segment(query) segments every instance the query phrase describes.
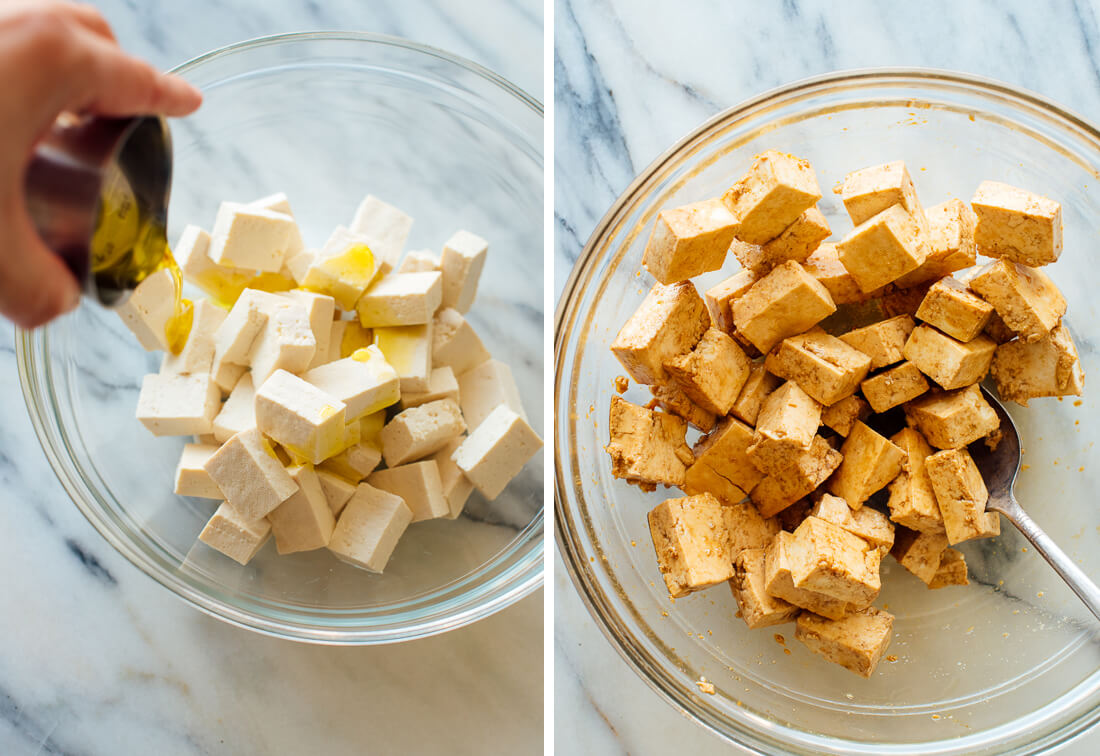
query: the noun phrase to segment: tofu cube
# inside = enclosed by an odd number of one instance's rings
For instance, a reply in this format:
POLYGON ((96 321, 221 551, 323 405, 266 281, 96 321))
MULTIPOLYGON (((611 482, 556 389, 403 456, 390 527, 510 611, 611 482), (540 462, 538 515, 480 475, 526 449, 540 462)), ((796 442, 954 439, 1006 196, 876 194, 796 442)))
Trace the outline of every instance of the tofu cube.
POLYGON ((148 374, 143 377, 136 413, 137 419, 155 436, 203 435, 212 432, 213 420, 220 407, 220 392, 210 375, 148 374))
POLYGON ((729 552, 729 538, 723 513, 723 505, 714 497, 708 494, 666 500, 649 512, 648 522, 661 573, 671 597, 678 598, 730 579, 733 575, 733 561, 729 552))
POLYGON ((238 268, 276 273, 280 271, 293 239, 301 240, 297 233, 297 225, 291 216, 251 205, 224 201, 220 206, 211 233, 211 239, 208 256, 216 264, 238 268))
POLYGON ((657 385, 649 387, 654 398, 649 407, 659 406, 667 412, 677 415, 703 432, 708 433, 715 427, 716 415, 704 409, 696 404, 678 387, 674 385, 657 385))
POLYGON ((206 461, 218 450, 218 446, 205 444, 189 443, 184 446, 180 459, 176 469, 174 492, 178 495, 203 498, 218 499, 224 499, 222 492, 204 468, 206 461))
POLYGON ((297 289, 285 292, 285 296, 296 302, 305 309, 316 344, 315 355, 307 367, 313 368, 330 361, 330 342, 335 312, 335 300, 330 296, 297 289))
POLYGON ((694 349, 665 363, 664 368, 674 383, 694 402, 708 412, 723 416, 729 413, 736 401, 749 375, 751 362, 744 352, 730 336, 715 328, 708 328, 694 349))
POLYGON ((906 288, 937 280, 954 272, 973 266, 976 261, 976 246, 974 240, 974 233, 977 217, 967 204, 956 198, 927 209, 925 213, 929 230, 929 254, 925 262, 917 269, 903 276, 896 281, 897 286, 906 288))
POLYGON ((820 425, 821 405, 792 381, 787 381, 767 397, 764 401, 757 420, 753 444, 748 451, 757 466, 767 465, 770 460, 775 460, 774 465, 782 465, 787 456, 801 450, 809 449, 820 425))
POLYGON ((731 411, 732 415, 750 425, 755 425, 765 399, 777 388, 782 384, 781 379, 768 372, 762 363, 753 363, 750 368, 750 373, 740 394, 731 411))
POLYGON ((296 456, 314 464, 320 463, 344 447, 346 405, 302 379, 284 370, 278 370, 257 389, 255 399, 257 428, 296 456))
POLYGON ((789 455, 786 460, 782 460, 774 467, 769 467, 770 472, 749 494, 763 517, 770 517, 780 513, 814 491, 825 482, 841 463, 841 454, 834 449, 822 437, 816 436, 808 450, 802 450, 789 455))
POLYGON ((795 637, 815 653, 865 678, 870 678, 891 641, 894 616, 871 606, 851 613, 841 619, 833 620, 807 613, 800 614, 797 620, 795 637))
POLYGON ((994 311, 986 327, 983 332, 999 344, 1004 344, 1016 338, 1017 336, 1016 332, 1009 328, 1002 318, 994 311))
POLYGON ((220 444, 224 443, 238 433, 256 427, 255 400, 255 388, 251 374, 245 373, 238 381, 213 421, 213 434, 216 440, 220 444))
POLYGON ((841 197, 854 226, 858 226, 891 207, 897 205, 923 225, 924 211, 917 197, 914 185, 903 161, 895 161, 854 171, 846 176, 841 188, 841 197))
POLYGON ((412 512, 401 497, 365 484, 359 484, 337 522, 328 546, 329 550, 340 560, 375 573, 382 573, 401 537, 412 520, 412 512))
POLYGON ((376 263, 376 268, 382 276, 396 267, 400 258, 413 223, 413 219, 398 208, 371 195, 367 195, 358 206, 350 227, 352 233, 365 237, 367 245, 373 252, 376 263))
POLYGON ((934 576, 928 584, 928 589, 937 589, 952 585, 969 585, 967 565, 963 554, 956 549, 946 548, 942 554, 939 566, 934 576))
POLYGON ((806 331, 835 311, 836 307, 824 286, 815 279, 797 262, 789 261, 780 265, 759 280, 743 295, 733 302, 731 310, 735 326, 739 333, 762 352, 767 353, 782 339, 806 331))
POLYGON ((251 359, 255 342, 267 324, 269 310, 276 300, 270 294, 252 289, 245 289, 238 298, 214 335, 215 348, 211 373, 222 392, 229 392, 240 378, 251 359))
POLYGON ((885 370, 865 380, 860 384, 860 388, 874 412, 881 413, 917 398, 929 390, 930 386, 922 373, 914 363, 907 361, 885 370))
POLYGON ((312 464, 291 466, 287 471, 299 488, 267 515, 276 544, 277 551, 280 555, 323 548, 328 545, 335 525, 335 519, 312 464))
POLYGON ((123 322, 136 337, 143 348, 148 351, 161 350, 169 351, 167 327, 175 312, 175 283, 170 270, 164 269, 148 276, 135 288, 128 299, 115 309, 123 322))
POLYGON ((379 271, 381 257, 371 245, 371 238, 338 225, 308 267, 301 283, 302 287, 315 293, 331 296, 342 310, 353 311, 357 302, 379 271))
POLYGON ((869 357, 841 340, 817 328, 805 333, 786 338, 767 356, 765 364, 769 372, 796 383, 810 396, 825 406, 829 406, 854 393, 869 371, 871 362, 869 357))
POLYGON ((790 545, 791 573, 795 587, 824 594, 860 607, 869 605, 877 596, 881 588, 879 569, 881 552, 862 539, 832 523, 811 515, 804 520, 795 531, 790 545))
POLYGON ((839 259, 863 292, 869 293, 919 268, 925 261, 929 253, 927 238, 918 222, 900 205, 893 205, 859 225, 837 244, 839 259))
POLYGON ((889 484, 890 496, 887 504, 891 520, 911 530, 932 534, 944 532, 943 521, 925 466, 925 459, 934 452, 920 432, 912 428, 903 428, 891 437, 891 441, 905 452, 902 472, 889 484))
POLYGON ((194 304, 191 329, 186 343, 179 354, 166 353, 160 369, 160 373, 198 374, 210 372, 213 363, 215 344, 215 333, 226 317, 226 312, 207 300, 200 300, 194 304))
POLYGON ((474 429, 453 454, 452 458, 466 476, 487 499, 493 500, 502 492, 509 482, 521 472, 524 466, 541 448, 542 441, 522 417, 504 405, 500 405, 480 424, 474 429))
POLYGON ((1063 323, 1059 323, 1048 335, 1037 341, 1027 342, 1019 340, 1011 341, 996 348, 991 367, 991 373, 1002 399, 1026 406, 1031 398, 1082 394, 1084 377, 1076 347, 1068 330, 1063 323))
POLYGON ((847 437, 856 422, 866 420, 871 414, 870 406, 865 400, 856 395, 851 395, 823 409, 821 420, 822 424, 837 432, 840 436, 847 437))
POLYGON ((298 373, 305 371, 313 360, 317 347, 306 308, 295 302, 281 302, 269 309, 267 322, 254 344, 250 361, 254 384, 260 386, 277 370, 298 373))
POLYGON ((672 284, 721 268, 737 227, 736 221, 721 199, 711 199, 674 208, 664 209, 659 213, 648 241, 642 261, 643 266, 662 284, 672 284))
POLYGON ((400 381, 396 371, 387 361, 378 346, 371 346, 356 352, 350 357, 325 364, 307 371, 301 375, 302 380, 310 384, 325 394, 342 402, 346 408, 345 420, 349 422, 365 415, 377 412, 396 403, 400 397, 400 381))
POLYGON ((298 485, 290 476, 279 460, 270 444, 258 430, 253 429, 238 434, 232 438, 207 460, 204 467, 226 498, 226 502, 244 520, 250 522, 263 518, 297 491, 298 485))
POLYGON ((1063 224, 1060 204, 1046 197, 999 182, 983 181, 971 201, 977 220, 975 238, 978 249, 983 255, 999 258, 1029 266, 1041 266, 1057 261, 1061 253, 1063 244, 1063 224))
POLYGON ((383 456, 388 466, 392 467, 423 458, 439 450, 449 441, 462 434, 467 429, 459 407, 453 400, 444 399, 405 410, 397 414, 382 430, 383 456))
POLYGON ((321 468, 357 483, 363 480, 378 466, 382 459, 380 444, 369 440, 363 440, 359 443, 353 445, 326 459, 321 468))
POLYGON ((817 207, 811 207, 804 212, 777 237, 759 246, 759 256, 749 268, 753 270, 763 269, 763 273, 786 260, 802 262, 830 236, 831 230, 823 213, 817 207))
POLYGON ((795 587, 792 571, 793 565, 794 536, 790 532, 780 531, 765 551, 765 591, 768 595, 785 601, 815 614, 834 619, 838 619, 846 615, 851 608, 847 602, 822 593, 795 587))
POLYGON ((429 378, 432 366, 431 356, 432 346, 432 324, 414 325, 415 326, 385 327, 374 329, 374 343, 382 352, 386 360, 398 373, 401 393, 413 393, 427 391, 429 386, 429 378))
POLYGON ((969 342, 982 333, 994 311, 992 306, 969 291, 967 287, 952 277, 946 277, 933 284, 926 295, 916 313, 917 318, 962 342, 969 342))
POLYGON ((412 522, 416 522, 449 516, 450 509, 442 490, 442 485, 438 466, 434 460, 427 460, 380 470, 372 473, 366 481, 369 485, 402 498, 412 513, 412 522))
POLYGON ((1043 271, 1004 260, 997 260, 982 267, 969 280, 969 287, 992 306, 1007 326, 1025 341, 1036 341, 1046 335, 1059 321, 1066 311, 1066 301, 1051 279, 1043 271))
POLYGON ((428 402, 444 399, 449 399, 455 402, 459 402, 460 398, 459 384, 451 367, 445 366, 433 368, 429 376, 429 386, 428 391, 401 395, 399 406, 401 410, 422 405, 428 402))
POLYGON ((995 411, 982 395, 977 384, 959 390, 926 396, 906 405, 906 415, 908 423, 917 429, 932 446, 941 449, 956 449, 961 448, 991 433, 999 427, 999 419, 995 411))
POLYGON ((438 271, 442 270, 441 260, 440 256, 436 255, 431 250, 411 250, 405 254, 398 269, 399 273, 438 271))
POLYGON ((310 268, 317 259, 317 250, 307 249, 293 255, 289 255, 284 263, 284 268, 281 274, 289 274, 296 284, 301 287, 304 284, 310 268))
POLYGON ((242 565, 246 565, 265 544, 271 533, 270 523, 264 518, 253 520, 243 519, 236 510, 223 501, 198 536, 199 540, 242 565))
POLYGON ((764 518, 750 501, 745 500, 738 502, 724 504, 722 511, 729 536, 729 552, 732 559, 746 549, 765 549, 772 541, 779 531, 779 522, 774 518, 764 518))
POLYGON ((852 330, 839 336, 841 340, 871 358, 871 369, 878 369, 901 361, 904 357, 904 347, 916 325, 914 319, 908 315, 901 315, 852 330))
POLYGON ((859 303, 878 295, 881 290, 865 293, 840 260, 836 243, 823 243, 801 263, 805 271, 825 288, 836 305, 859 303))
POLYGON ((844 499, 828 494, 823 494, 810 511, 810 515, 835 525, 867 542, 871 547, 889 551, 895 541, 895 527, 884 514, 867 506, 852 510, 844 499))
POLYGON ((489 360, 458 376, 459 398, 463 416, 469 429, 476 428, 497 406, 504 404, 521 417, 526 419, 518 387, 515 382, 510 367, 505 363, 495 360, 489 360))
POLYGON ((704 300, 712 322, 713 326, 728 333, 733 331, 735 327, 732 318, 731 303, 748 291, 758 278, 751 270, 742 270, 707 290, 704 295, 704 300))
POLYGON ((491 359, 490 353, 484 346, 478 335, 461 313, 454 309, 445 307, 435 314, 433 324, 432 363, 434 367, 446 366, 451 367, 455 375, 461 375, 491 359))
POLYGON ((730 588, 740 610, 740 615, 750 629, 773 626, 793 621, 799 614, 799 608, 779 598, 769 595, 765 589, 765 548, 743 550, 734 558, 734 575, 729 581, 730 588))
POLYGON ((936 574, 942 555, 949 546, 947 536, 943 533, 924 533, 903 527, 898 529, 894 546, 891 550, 891 554, 899 564, 926 584, 930 583, 936 574))
POLYGON ((320 485, 333 516, 338 518, 348 502, 357 490, 357 485, 344 477, 328 470, 317 468, 316 472, 320 485))
POLYGON ((356 307, 361 324, 366 327, 416 325, 430 322, 442 299, 442 274, 438 272, 416 272, 412 273, 393 273, 382 278, 368 288, 358 301, 356 307))
MULTIPOLYGON (((281 191, 253 201, 249 204, 254 207, 283 214, 292 218, 294 217, 287 195, 281 191)), ((304 245, 297 223, 291 231, 287 249, 287 257, 298 254, 304 250, 304 245)))
POLYGON ((999 514, 987 511, 988 492, 981 476, 968 451, 964 449, 950 449, 937 452, 926 459, 925 464, 943 519, 947 540, 954 545, 966 540, 997 536, 1000 531, 999 514))
POLYGON ((693 284, 689 281, 668 285, 656 284, 632 316, 621 328, 611 346, 612 351, 634 381, 644 384, 662 383, 668 379, 663 364, 694 348, 710 324, 709 315, 693 284))
POLYGON ((747 174, 731 187, 721 198, 738 223, 737 238, 747 243, 761 245, 777 237, 820 199, 821 194, 815 174, 809 162, 793 156, 770 150, 756 156, 747 174))
POLYGON ((726 418, 707 436, 700 439, 694 447, 694 461, 686 471, 683 490, 691 496, 709 492, 729 504, 741 501, 759 482, 764 476, 752 463, 745 452, 753 441, 753 429, 734 418, 726 418))
POLYGON ((484 239, 467 231, 459 230, 443 246, 441 262, 442 274, 442 306, 454 309, 463 314, 469 311, 476 297, 479 280, 487 256, 488 244, 484 239))
POLYGON ((829 492, 844 499, 852 509, 859 509, 870 496, 887 485, 901 472, 904 452, 889 440, 876 432, 862 422, 857 422, 840 449, 843 460, 828 484, 829 492))
POLYGON ((987 375, 997 344, 987 336, 979 335, 972 340, 964 343, 927 325, 919 325, 914 329, 904 348, 904 357, 943 388, 949 390, 961 388, 981 381, 987 375))
POLYGON ((460 436, 451 440, 429 458, 437 463, 443 495, 447 502, 449 511, 445 518, 450 519, 456 519, 464 509, 465 504, 473 490, 473 485, 451 457, 464 440, 465 436, 460 436))

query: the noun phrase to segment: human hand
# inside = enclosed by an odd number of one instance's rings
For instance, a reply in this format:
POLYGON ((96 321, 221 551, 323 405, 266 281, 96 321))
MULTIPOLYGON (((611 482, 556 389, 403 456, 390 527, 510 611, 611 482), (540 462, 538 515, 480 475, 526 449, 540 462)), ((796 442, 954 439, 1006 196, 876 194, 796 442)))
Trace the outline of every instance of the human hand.
POLYGON ((0 253, 0 313, 24 328, 36 327, 78 306, 81 288, 60 258, 47 248, 30 222, 24 195, 24 176, 36 143, 63 111, 111 116, 154 114, 180 116, 195 111, 202 101, 199 91, 178 77, 164 74, 121 50, 102 14, 89 5, 55 0, 0 0, 0 132, 5 136, 0 145, 0 231, 5 235, 0 253))

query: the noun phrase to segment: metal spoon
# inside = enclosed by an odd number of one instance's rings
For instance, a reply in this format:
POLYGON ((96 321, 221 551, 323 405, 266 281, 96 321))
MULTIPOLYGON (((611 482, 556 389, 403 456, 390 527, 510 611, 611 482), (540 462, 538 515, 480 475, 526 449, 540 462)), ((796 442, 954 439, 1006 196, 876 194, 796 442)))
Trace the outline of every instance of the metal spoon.
POLYGON ((1019 434, 1010 416, 998 400, 984 387, 982 393, 1000 417, 1003 438, 992 452, 984 443, 973 444, 970 452, 989 490, 987 509, 998 512, 1009 519, 1051 565, 1098 619, 1100 619, 1100 589, 1038 525, 1027 514, 1018 503, 1013 493, 1013 486, 1021 464, 1021 448, 1019 434))

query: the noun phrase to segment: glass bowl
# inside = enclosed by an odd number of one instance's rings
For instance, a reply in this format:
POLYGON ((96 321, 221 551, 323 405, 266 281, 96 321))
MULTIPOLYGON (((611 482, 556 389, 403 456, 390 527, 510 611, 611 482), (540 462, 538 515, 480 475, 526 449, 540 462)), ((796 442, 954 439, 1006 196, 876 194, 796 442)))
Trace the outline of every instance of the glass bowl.
MULTIPOLYGON (((541 433, 543 397, 542 105, 495 74, 447 53, 394 38, 363 34, 313 33, 262 38, 209 53, 175 70, 205 91, 205 104, 195 115, 172 123, 175 171, 169 221, 172 241, 188 222, 209 227, 222 199, 248 200, 282 190, 288 194, 308 245, 319 246, 337 224, 349 222, 361 197, 371 192, 415 216, 408 249, 438 249, 459 227, 472 230, 490 240, 490 252, 470 319, 491 351, 510 363, 533 425, 541 433)), ((541 585, 543 556, 543 474, 540 456, 492 503, 475 494, 458 520, 419 522, 408 529, 382 577, 347 566, 324 550, 278 557, 271 543, 245 568, 194 540, 214 508, 212 501, 177 497, 172 492, 173 470, 185 439, 155 439, 133 418, 142 374, 158 370, 160 355, 144 352, 115 314, 86 301, 76 312, 41 330, 17 333, 20 376, 32 422, 57 476, 94 527, 141 570, 198 608, 227 621, 273 635, 322 643, 376 644, 422 637, 465 625, 509 605, 541 585)))
MULTIPOLYGON (((1100 215, 1100 132, 1078 117, 1038 97, 991 81, 939 71, 879 70, 835 74, 790 85, 723 112, 677 143, 637 178, 598 224, 564 290, 556 316, 556 509, 558 546, 580 595, 616 649, 664 699, 716 733, 761 753, 1029 753, 1052 747, 1089 727, 1100 718, 1100 651, 1093 618, 1006 520, 1000 538, 963 544, 972 584, 931 592, 891 560, 884 560, 883 592, 876 604, 897 615, 893 643, 872 679, 866 680, 823 660, 795 641, 791 624, 750 632, 739 618, 729 589, 722 585, 671 603, 658 572, 645 513, 676 490, 646 494, 612 477, 604 445, 613 377, 625 373, 607 347, 653 283, 639 264, 652 222, 659 209, 719 195, 748 168, 753 155, 771 147, 811 160, 826 196, 820 204, 839 236, 852 226, 831 188, 853 169, 904 158, 926 207, 956 195, 967 201, 982 179, 1005 181, 1061 200, 1065 221, 1065 253, 1048 271, 1069 299, 1068 322, 1091 380, 1100 374, 1095 344, 1100 336, 1095 293, 1100 287, 1095 219, 1100 215), (695 684, 702 676, 716 686, 712 696, 695 684)), ((1100 527, 1095 460, 1097 387, 1090 384, 1082 401, 1045 399, 1011 409, 1027 449, 1016 491, 1023 506, 1091 575, 1100 576, 1100 527)), ((738 267, 731 257, 724 270, 699 278, 700 292, 738 267)), ((644 404, 650 397, 644 387, 632 386, 625 397, 644 404)))

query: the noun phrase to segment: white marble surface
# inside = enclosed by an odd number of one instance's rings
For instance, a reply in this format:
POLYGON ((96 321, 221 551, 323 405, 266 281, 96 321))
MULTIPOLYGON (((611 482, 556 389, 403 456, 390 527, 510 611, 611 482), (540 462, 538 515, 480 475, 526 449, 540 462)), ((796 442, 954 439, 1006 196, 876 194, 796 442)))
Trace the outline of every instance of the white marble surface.
MULTIPOLYGON (((189 608, 117 555, 82 517, 54 477, 31 429, 18 383, 11 327, 0 326, 0 571, 4 575, 0 632, 7 646, 0 658, 0 754, 35 754, 402 753, 538 753, 543 732, 542 591, 487 620, 442 636, 396 646, 362 649, 319 647, 274 640, 232 627, 189 608)), ((454 51, 502 73, 537 97, 542 98, 542 7, 531 0, 481 0, 471 3, 393 2, 360 3, 353 0, 295 3, 105 0, 99 2, 124 46, 166 68, 214 47, 259 35, 310 29, 356 29, 404 36, 454 51)))
MULTIPOLYGON (((989 0, 885 3, 868 0, 786 0, 782 2, 669 3, 656 0, 557 0, 555 14, 555 232, 555 288, 559 292, 595 224, 632 178, 680 137, 719 110, 778 85, 832 70, 873 66, 923 66, 954 69, 1004 80, 1051 97, 1095 122, 1100 121, 1100 40, 1096 3, 989 0)), ((732 749, 666 704, 620 658, 591 619, 557 557, 555 575, 555 738, 558 753, 729 753, 732 749)), ((1093 729, 1058 752, 1083 756, 1100 750, 1100 733, 1093 729)))

